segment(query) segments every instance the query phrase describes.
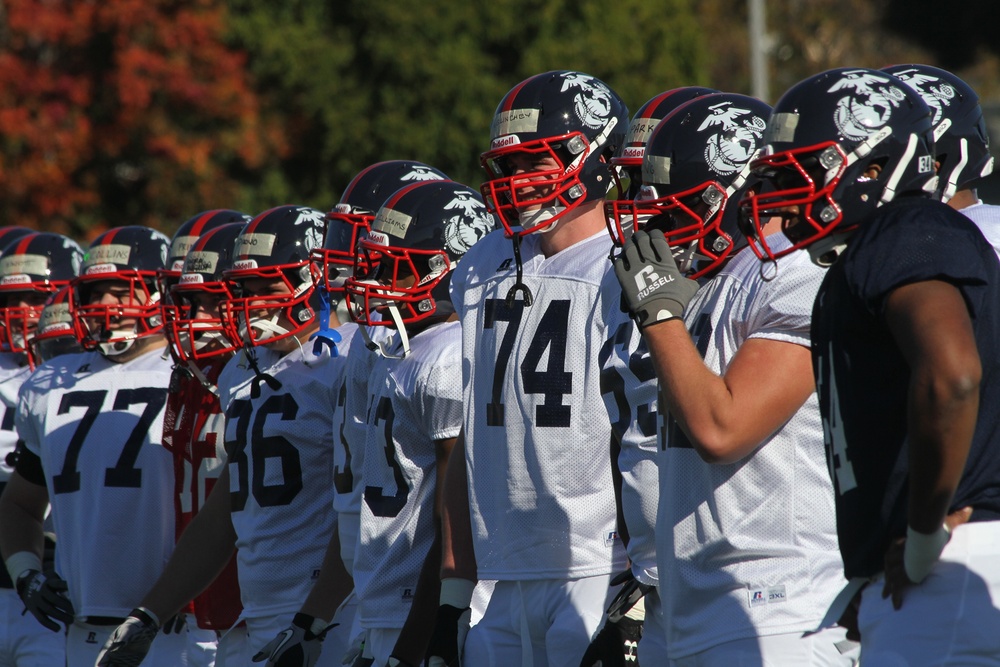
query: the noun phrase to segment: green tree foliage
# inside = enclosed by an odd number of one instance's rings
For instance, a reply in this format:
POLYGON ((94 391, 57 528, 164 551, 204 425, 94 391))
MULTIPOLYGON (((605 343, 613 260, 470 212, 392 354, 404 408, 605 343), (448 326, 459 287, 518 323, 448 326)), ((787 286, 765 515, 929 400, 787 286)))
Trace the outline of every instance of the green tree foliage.
POLYGON ((407 158, 429 162, 460 181, 476 186, 482 179, 478 156, 489 143, 489 127, 496 104, 514 84, 532 74, 552 69, 580 69, 605 79, 633 109, 663 89, 705 81, 707 69, 692 1, 668 0, 656 4, 627 0, 611 5, 593 0, 530 2, 523 0, 459 3, 448 0, 372 0, 331 4, 317 0, 294 0, 276 4, 265 0, 230 0, 232 40, 249 54, 249 67, 263 96, 267 115, 282 119, 292 149, 288 156, 258 174, 257 194, 261 207, 279 200, 299 200, 320 207, 330 206, 353 175, 368 164, 384 159, 407 158))

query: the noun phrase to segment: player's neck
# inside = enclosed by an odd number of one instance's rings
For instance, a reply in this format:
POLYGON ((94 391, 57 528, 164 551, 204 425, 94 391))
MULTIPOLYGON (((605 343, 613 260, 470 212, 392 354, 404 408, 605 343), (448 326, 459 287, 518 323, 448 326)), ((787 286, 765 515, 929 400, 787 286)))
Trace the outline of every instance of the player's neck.
POLYGON ((952 198, 948 201, 948 205, 956 210, 960 210, 979 203, 976 189, 966 189, 958 190, 952 198))
POLYGON ((606 229, 603 205, 603 199, 593 202, 589 202, 572 211, 560 220, 554 229, 548 232, 540 233, 540 247, 545 257, 550 257, 606 229))

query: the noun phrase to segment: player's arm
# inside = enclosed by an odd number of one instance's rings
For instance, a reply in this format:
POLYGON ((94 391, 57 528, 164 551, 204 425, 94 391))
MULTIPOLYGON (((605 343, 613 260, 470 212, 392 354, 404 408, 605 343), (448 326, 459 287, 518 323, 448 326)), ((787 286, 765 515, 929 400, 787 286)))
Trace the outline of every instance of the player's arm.
POLYGON ((224 466, 219 477, 202 508, 183 532, 168 562, 159 578, 143 599, 141 606, 153 612, 161 621, 170 618, 180 611, 187 603, 211 584, 228 562, 235 550, 236 535, 232 524, 230 510, 230 487, 228 466, 224 466))
POLYGON ((810 349, 796 344, 762 339, 750 339, 742 345, 723 376, 718 376, 706 367, 681 318, 684 309, 697 290, 696 285, 679 272, 662 230, 636 232, 614 260, 614 269, 630 311, 647 342, 668 410, 703 459, 711 463, 732 463, 745 457, 792 416, 814 389, 810 349))
POLYGON ((140 603, 109 637, 97 657, 97 667, 125 667, 138 664, 147 653, 162 623, 174 617, 192 599, 206 588, 224 568, 235 550, 236 535, 232 525, 230 511, 230 490, 228 466, 225 466, 202 508, 183 532, 161 575, 140 603))
POLYGON ((460 434, 454 446, 445 472, 441 498, 441 525, 442 545, 440 577, 442 580, 450 578, 466 580, 473 582, 477 581, 477 570, 473 545, 464 434, 460 434))
POLYGON ((37 569, 41 569, 44 541, 43 522, 49 499, 46 485, 29 481, 15 470, 12 474, 0 498, 0 550, 5 560, 18 553, 33 554, 37 559, 38 565, 37 569))
POLYGON ((963 296, 955 286, 943 281, 925 281, 899 287, 887 297, 884 314, 887 324, 910 370, 907 413, 910 487, 908 514, 908 538, 893 545, 886 557, 886 595, 891 594, 895 607, 901 606, 903 589, 912 582, 921 582, 936 561, 948 538, 943 523, 956 524, 968 519, 969 511, 958 512, 950 518, 946 516, 964 470, 977 420, 982 369, 971 319, 963 296))
POLYGON ((435 441, 435 470, 436 480, 433 519, 435 530, 434 539, 420 572, 413 602, 405 622, 391 655, 403 664, 416 666, 422 663, 435 622, 435 611, 438 607, 441 587, 440 566, 442 555, 442 544, 441 525, 444 502, 446 472, 458 438, 451 438, 435 441))
POLYGON ((427 653, 427 664, 431 667, 442 667, 458 664, 458 659, 468 627, 473 591, 478 577, 474 552, 470 511, 464 434, 460 434, 454 445, 444 473, 443 484, 439 484, 441 541, 440 548, 440 597, 434 627, 427 653))
POLYGON ((701 457, 709 463, 733 463, 746 457, 764 440, 792 417, 814 390, 811 353, 807 347, 790 342, 753 338, 744 342, 721 377, 706 366, 682 321, 675 319, 648 327, 644 332, 669 411, 701 457))
POLYGON ((58 621, 67 626, 74 620, 74 608, 66 593, 69 586, 56 572, 45 572, 43 565, 44 537, 42 524, 49 500, 39 457, 30 451, 22 450, 17 466, 0 497, 0 551, 3 555, 8 572, 25 607, 44 626, 53 631, 61 631, 58 621))

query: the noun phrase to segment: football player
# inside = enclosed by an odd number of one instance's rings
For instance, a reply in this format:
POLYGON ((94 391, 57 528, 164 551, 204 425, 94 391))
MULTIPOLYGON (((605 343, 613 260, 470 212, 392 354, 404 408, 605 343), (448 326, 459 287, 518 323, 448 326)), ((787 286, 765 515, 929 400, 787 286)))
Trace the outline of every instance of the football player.
MULTIPOLYGON (((21 387, 16 428, 25 445, 3 501, 0 542, 27 608, 45 626, 58 630, 58 622, 67 625, 66 664, 75 667, 92 667, 101 644, 137 604, 150 578, 158 576, 173 547, 174 521, 166 499, 171 496, 173 471, 170 456, 161 446, 162 415, 169 382, 170 364, 161 330, 156 271, 163 267, 169 242, 163 234, 144 227, 131 226, 112 229, 99 236, 86 251, 80 276, 73 281, 71 304, 77 335, 87 352, 63 356, 40 367, 21 387), (59 538, 55 571, 44 571, 39 560, 44 511, 51 499, 55 531, 59 538)), ((185 658, 185 634, 165 632, 152 641, 149 665, 179 665, 185 658)))
POLYGON ((921 96, 931 109, 933 118, 936 157, 938 165, 938 191, 942 200, 974 221, 1000 256, 1000 207, 983 203, 978 197, 976 187, 980 180, 993 172, 994 160, 990 153, 988 131, 978 96, 970 86, 951 72, 927 65, 909 64, 882 68, 905 82, 921 96))
MULTIPOLYGON (((693 87, 682 100, 667 112, 643 139, 637 183, 630 198, 605 203, 608 227, 616 246, 622 246, 634 230, 650 227, 665 230, 671 241, 671 252, 679 259, 684 275, 706 282, 746 243, 736 225, 737 204, 748 183, 748 162, 761 144, 763 124, 770 108, 752 98, 693 87), (718 150, 732 140, 734 150, 718 150), (714 154, 717 159, 706 161, 705 156, 714 154)), ((616 609, 609 611, 609 621, 587 655, 594 658, 614 646, 622 653, 621 641, 610 641, 609 626, 619 625, 619 633, 635 642, 641 607, 630 610, 623 604, 645 592, 645 617, 638 649, 639 662, 655 664, 667 662, 662 604, 657 589, 658 575, 655 527, 660 491, 655 457, 659 449, 657 422, 657 379, 645 340, 622 304, 622 290, 614 272, 609 270, 602 285, 602 304, 612 335, 601 349, 602 389, 615 436, 620 442, 619 467, 622 474, 622 507, 627 529, 632 578, 625 585, 616 609)))
POLYGON ((604 412, 599 383, 598 351, 609 335, 598 307, 598 292, 611 244, 605 229, 603 199, 620 187, 610 161, 626 136, 629 117, 625 104, 604 82, 582 72, 554 71, 533 76, 515 86, 497 106, 491 130, 491 147, 481 158, 489 178, 480 188, 487 206, 499 219, 506 233, 494 231, 471 249, 452 279, 452 300, 463 324, 464 442, 460 439, 452 458, 467 465, 452 465, 447 477, 441 604, 438 624, 449 628, 450 654, 431 656, 448 661, 456 656, 461 610, 469 608, 476 577, 498 580, 484 616, 464 641, 465 661, 478 665, 578 665, 608 605, 610 575, 625 568, 624 550, 618 537, 610 451, 610 423, 594 417, 604 412))
MULTIPOLYGON (((231 268, 235 240, 246 224, 241 214, 227 213, 210 217, 223 220, 196 235, 186 234, 187 254, 176 278, 161 276, 161 284, 171 284, 171 298, 163 306, 164 329, 177 363, 173 369, 165 416, 164 447, 174 456, 176 533, 178 538, 200 510, 221 472, 226 459, 224 444, 224 417, 219 403, 217 383, 221 370, 237 349, 225 336, 218 303, 233 296, 222 273, 231 268)), ((219 645, 202 637, 189 648, 189 662, 195 654, 215 656, 217 651, 240 656, 239 641, 246 633, 227 633, 242 612, 235 558, 231 559, 207 589, 193 599, 194 626, 211 633, 211 639, 224 634, 228 640, 219 645)), ((175 247, 186 230, 182 227, 172 242, 175 247)), ((207 221, 205 216, 196 216, 195 220, 207 221)), ((192 632, 190 636, 193 640, 199 634, 192 632)))
MULTIPOLYGON (((41 313, 41 304, 57 290, 67 288, 69 281, 78 274, 83 252, 75 242, 58 234, 31 234, 25 228, 5 228, 0 236, 0 244, 9 243, 0 257, 0 358, 0 398, 3 414, 0 431, 0 490, 6 485, 16 460, 15 447, 17 441, 15 418, 19 388, 38 363, 30 347, 41 313)), ((7 629, 0 644, 0 664, 21 665, 62 664, 65 660, 65 639, 51 632, 29 615, 21 614, 24 607, 6 570, 0 573, 0 612, 7 621, 7 629)), ((51 570, 51 540, 47 534, 43 563, 51 570)))
POLYGON ((477 192, 450 180, 408 185, 389 197, 378 211, 369 234, 361 241, 355 275, 345 285, 352 317, 365 327, 385 326, 392 335, 380 345, 369 380, 360 533, 354 568, 360 623, 365 632, 365 653, 378 665, 418 665, 423 658, 438 598, 440 553, 439 518, 444 469, 462 425, 462 389, 455 379, 461 375, 461 326, 449 300, 448 285, 453 271, 471 246, 496 226, 477 192))
MULTIPOLYGON (((115 633, 102 652, 102 665, 123 664, 143 654, 154 618, 175 613, 214 579, 236 549, 247 649, 237 664, 244 665, 277 633, 299 619, 295 614, 321 565, 326 545, 335 526, 330 483, 333 472, 332 443, 329 414, 336 402, 329 388, 347 359, 335 348, 310 346, 308 339, 318 328, 313 297, 318 271, 310 252, 322 243, 326 224, 323 212, 300 206, 279 206, 257 215, 236 238, 232 267, 223 276, 232 284, 233 298, 219 303, 229 342, 244 349, 227 363, 219 377, 220 404, 226 416, 225 443, 228 462, 197 516, 185 529, 163 574, 146 595, 141 608, 115 633)), ((332 648, 322 665, 338 663, 343 651, 336 639, 326 645, 332 648)), ((331 621, 327 618, 301 630, 323 636, 331 621)), ((342 342, 349 344, 350 330, 341 330, 342 342)))
POLYGON ((832 488, 826 468, 809 351, 811 300, 824 274, 804 252, 788 256, 765 274, 754 252, 744 249, 719 270, 721 260, 745 244, 737 232, 739 196, 758 187, 748 180, 751 161, 764 144, 765 125, 771 109, 760 101, 740 95, 717 94, 695 99, 662 122, 649 140, 643 164, 644 187, 631 207, 634 219, 647 219, 644 229, 634 234, 614 263, 623 296, 649 348, 660 389, 661 456, 656 545, 666 635, 660 662, 697 665, 750 663, 852 665, 858 651, 840 627, 821 627, 824 614, 846 583, 837 549, 832 488), (708 277, 716 274, 700 288, 683 274, 708 277))
POLYGON ((762 253, 769 257, 784 255, 758 234, 768 216, 780 215, 787 237, 829 268, 815 299, 812 347, 829 467, 834 483, 839 544, 847 576, 870 584, 862 591, 857 618, 865 664, 986 664, 1000 655, 1000 635, 991 630, 999 624, 1000 462, 995 435, 1000 427, 1000 312, 1000 265, 993 249, 970 220, 936 199, 934 130, 928 105, 905 83, 882 71, 845 67, 821 73, 792 86, 777 102, 767 128, 768 151, 753 168, 775 188, 744 200, 762 253), (949 608, 946 618, 932 611, 949 608))
MULTIPOLYGON (((364 638, 356 612, 357 600, 352 591, 339 609, 332 602, 341 599, 341 590, 353 585, 353 580, 344 579, 343 572, 353 578, 353 563, 359 535, 362 487, 361 483, 366 425, 367 386, 377 355, 371 353, 384 338, 378 333, 386 327, 375 327, 352 337, 344 371, 334 382, 333 390, 337 398, 336 410, 332 411, 334 440, 334 509, 337 514, 337 534, 329 541, 327 559, 340 557, 344 568, 325 565, 299 611, 306 618, 330 618, 335 612, 344 624, 350 622, 351 651, 360 656, 360 645, 364 638)), ((367 166, 350 181, 337 205, 327 215, 328 225, 323 246, 312 251, 314 260, 320 268, 319 292, 321 307, 338 314, 338 319, 349 317, 344 296, 344 285, 354 270, 358 240, 368 231, 377 211, 388 196, 405 186, 427 181, 448 180, 444 174, 429 165, 410 160, 389 160, 367 166)), ((298 646, 306 641, 304 633, 297 632, 276 651, 266 651, 269 664, 288 664, 294 654, 301 656, 303 665, 316 652, 317 646, 298 646)))

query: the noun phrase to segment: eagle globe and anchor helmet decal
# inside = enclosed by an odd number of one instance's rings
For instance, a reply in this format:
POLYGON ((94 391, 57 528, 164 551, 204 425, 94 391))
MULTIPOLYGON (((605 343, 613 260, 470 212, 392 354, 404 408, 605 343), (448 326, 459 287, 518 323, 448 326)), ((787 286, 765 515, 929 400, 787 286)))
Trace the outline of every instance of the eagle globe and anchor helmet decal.
POLYGON ((316 317, 315 286, 320 278, 318 268, 311 258, 314 250, 322 245, 327 223, 325 212, 303 206, 285 205, 270 209, 256 216, 236 238, 232 266, 222 274, 231 285, 233 298, 220 303, 220 313, 230 341, 236 347, 263 345, 298 335, 313 325, 316 317), (277 281, 287 289, 287 293, 244 295, 243 282, 251 279, 262 279, 277 281))
POLYGON ((767 126, 763 155, 752 163, 753 172, 769 186, 745 197, 741 204, 740 224, 757 256, 770 261, 807 246, 816 262, 827 265, 843 242, 843 238, 878 207, 900 196, 932 196, 937 186, 930 110, 920 96, 903 82, 886 72, 857 68, 841 68, 820 73, 793 86, 777 101, 767 126), (791 245, 779 251, 770 248, 762 229, 772 217, 779 217, 791 245), (871 166, 877 167, 877 175, 869 175, 871 166))
POLYGON ((354 276, 347 281, 346 290, 351 318, 362 324, 393 326, 405 336, 405 325, 422 321, 437 313, 437 301, 447 299, 450 275, 460 258, 478 241, 495 228, 495 223, 476 191, 451 180, 407 186, 391 196, 379 210, 368 235, 361 240, 354 276))
POLYGON ((33 233, 19 238, 8 245, 0 256, 0 297, 6 303, 0 311, 0 349, 5 352, 28 354, 29 366, 34 367, 34 360, 30 354, 30 341, 34 334, 46 298, 67 285, 79 274, 84 252, 74 240, 60 234, 50 233, 33 233))
POLYGON ((630 229, 638 229, 648 225, 662 230, 675 255, 679 268, 692 278, 702 278, 723 264, 727 258, 747 243, 739 231, 737 202, 754 180, 749 178, 751 161, 762 147, 766 122, 771 110, 768 105, 752 97, 729 93, 716 93, 698 97, 681 106, 661 121, 647 141, 642 164, 642 185, 635 199, 606 202, 605 207, 611 236, 617 245, 623 244, 630 229))
POLYGON ((158 285, 164 304, 169 304, 172 297, 172 289, 177 283, 180 277, 186 256, 195 243, 202 235, 215 228, 225 224, 250 221, 251 216, 241 212, 227 209, 213 209, 196 214, 180 225, 171 239, 170 247, 165 265, 158 273, 158 285))
POLYGON ((588 74, 570 71, 554 71, 533 76, 514 87, 498 105, 491 128, 491 148, 480 157, 488 178, 480 188, 488 210, 498 218, 509 236, 548 231, 563 217, 586 202, 604 199, 613 188, 620 188, 616 170, 609 162, 624 140, 629 120, 628 110, 621 98, 604 83, 588 74), (543 166, 543 161, 554 166, 543 166))
POLYGON ((66 285, 49 296, 43 305, 36 330, 29 340, 29 357, 32 367, 61 355, 78 352, 83 349, 77 339, 70 303, 71 295, 71 287, 66 285))
POLYGON ((320 266, 321 286, 329 294, 343 294, 345 280, 353 273, 357 245, 360 235, 369 231, 377 211, 388 197, 403 187, 411 184, 439 180, 449 180, 445 174, 431 166, 414 160, 391 160, 372 164, 357 174, 346 187, 340 200, 327 215, 328 223, 323 246, 314 250, 314 261, 320 266))
POLYGON ((978 96, 970 86, 950 72, 931 66, 918 64, 888 66, 882 70, 895 76, 907 84, 919 94, 931 110, 936 156, 938 161, 939 197, 944 202, 950 200, 957 190, 969 187, 978 180, 992 173, 995 162, 989 151, 989 140, 985 120, 978 96))
POLYGON ((169 248, 169 239, 163 234, 150 228, 139 226, 126 226, 112 229, 98 236, 86 250, 80 276, 72 282, 71 306, 77 337, 84 349, 97 350, 106 356, 117 356, 129 350, 138 339, 160 334, 162 330, 162 320, 160 300, 156 279, 158 272, 164 268, 169 248), (97 299, 93 293, 95 285, 106 282, 122 284, 126 290, 117 300, 109 298, 97 299))
POLYGON ((187 253, 177 282, 173 287, 170 302, 163 305, 164 331, 176 359, 190 367, 192 361, 200 361, 234 352, 237 348, 225 334, 226 328, 218 311, 211 312, 207 305, 234 298, 229 283, 224 280, 223 272, 231 267, 236 239, 246 226, 244 222, 231 222, 213 228, 200 236, 187 253))

